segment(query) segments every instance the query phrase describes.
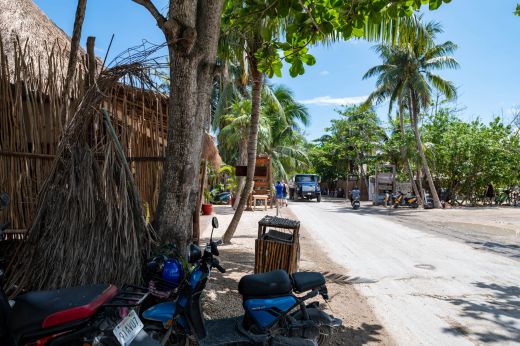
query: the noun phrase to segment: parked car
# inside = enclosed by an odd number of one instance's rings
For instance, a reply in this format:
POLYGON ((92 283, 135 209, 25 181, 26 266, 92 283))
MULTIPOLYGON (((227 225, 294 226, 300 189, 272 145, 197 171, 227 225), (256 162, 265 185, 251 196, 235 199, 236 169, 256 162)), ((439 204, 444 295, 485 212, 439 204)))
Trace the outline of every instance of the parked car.
POLYGON ((321 193, 319 184, 320 180, 319 176, 315 174, 296 174, 291 180, 289 184, 289 196, 291 200, 302 199, 307 199, 311 200, 315 198, 319 203, 321 200, 321 193))

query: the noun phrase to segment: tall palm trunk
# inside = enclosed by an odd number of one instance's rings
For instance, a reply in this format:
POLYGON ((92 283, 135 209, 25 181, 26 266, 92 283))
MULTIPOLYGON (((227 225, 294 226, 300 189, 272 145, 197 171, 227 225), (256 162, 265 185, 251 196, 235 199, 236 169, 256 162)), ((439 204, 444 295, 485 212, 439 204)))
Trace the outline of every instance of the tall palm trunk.
POLYGON ((412 126, 415 136, 417 147, 421 160, 423 168, 424 173, 427 179, 429 187, 433 200, 435 208, 442 208, 432 177, 425 154, 423 149, 423 145, 422 141, 418 127, 418 115, 419 111, 417 101, 415 96, 413 92, 411 92, 410 102, 411 104, 411 116, 413 117, 412 122, 412 126))
POLYGON ((401 100, 399 100, 399 111, 400 133, 402 143, 401 145, 400 152, 404 167, 405 171, 407 171, 409 175, 410 182, 414 193, 418 198, 419 204, 423 204, 423 202, 420 191, 418 189, 414 179, 414 175, 409 162, 406 144, 405 143, 405 138, 404 115, 404 106, 401 100))
MULTIPOLYGON (((238 165, 242 166, 247 165, 247 138, 242 138, 239 145, 238 164, 238 165)), ((238 178, 238 182, 237 187, 236 196, 241 196, 243 190, 245 185, 246 178, 242 176, 238 178)), ((233 208, 235 209, 237 208, 241 198, 237 198, 234 203, 233 208)))
POLYGON ((252 54, 250 58, 252 83, 252 104, 251 119, 249 127, 249 133, 247 149, 247 157, 248 159, 246 180, 244 189, 240 197, 240 200, 234 215, 223 237, 223 241, 225 244, 229 244, 235 232, 252 190, 253 186, 257 152, 258 129, 260 114, 261 93, 263 81, 263 75, 258 69, 256 58, 252 54))

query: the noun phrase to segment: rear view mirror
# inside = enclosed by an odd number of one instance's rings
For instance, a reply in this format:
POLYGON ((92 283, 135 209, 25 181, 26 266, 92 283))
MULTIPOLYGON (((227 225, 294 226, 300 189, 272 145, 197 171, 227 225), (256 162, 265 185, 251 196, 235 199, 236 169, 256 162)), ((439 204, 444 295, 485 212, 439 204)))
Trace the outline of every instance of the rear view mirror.
POLYGON ((0 194, 0 210, 6 209, 9 203, 10 199, 8 194, 4 192, 5 193, 0 194))
POLYGON ((217 228, 219 227, 219 223, 217 217, 213 217, 212 220, 212 226, 213 228, 217 228))

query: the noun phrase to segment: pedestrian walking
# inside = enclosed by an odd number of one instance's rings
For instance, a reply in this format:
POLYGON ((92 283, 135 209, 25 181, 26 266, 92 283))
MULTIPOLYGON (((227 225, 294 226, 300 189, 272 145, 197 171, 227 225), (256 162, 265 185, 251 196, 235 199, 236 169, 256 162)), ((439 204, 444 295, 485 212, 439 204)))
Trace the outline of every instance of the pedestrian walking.
POLYGON ((288 186, 287 182, 284 182, 283 185, 283 198, 282 205, 288 206, 288 186))
POLYGON ((282 206, 283 198, 283 186, 280 181, 277 181, 275 185, 276 196, 276 200, 277 206, 281 207, 282 206))
POLYGON ((485 196, 487 201, 489 202, 489 205, 492 205, 492 203, 495 197, 495 193, 493 185, 490 183, 487 188, 485 196))

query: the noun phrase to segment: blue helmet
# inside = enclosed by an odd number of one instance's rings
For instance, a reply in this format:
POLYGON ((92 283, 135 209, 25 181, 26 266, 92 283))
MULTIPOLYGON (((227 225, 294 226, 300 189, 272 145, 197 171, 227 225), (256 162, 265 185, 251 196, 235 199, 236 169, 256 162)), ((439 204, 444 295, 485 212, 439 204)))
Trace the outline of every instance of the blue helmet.
POLYGON ((184 277, 184 269, 183 265, 180 261, 176 259, 169 258, 164 262, 164 266, 162 272, 162 277, 166 282, 170 284, 174 287, 178 286, 184 277))

